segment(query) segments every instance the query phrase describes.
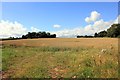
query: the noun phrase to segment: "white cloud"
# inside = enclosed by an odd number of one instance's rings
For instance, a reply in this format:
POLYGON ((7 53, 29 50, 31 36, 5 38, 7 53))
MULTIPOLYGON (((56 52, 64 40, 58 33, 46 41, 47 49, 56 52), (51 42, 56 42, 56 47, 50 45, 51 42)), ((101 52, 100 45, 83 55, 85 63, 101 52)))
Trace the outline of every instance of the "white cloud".
POLYGON ((52 26, 55 28, 60 28, 62 26, 60 25, 56 24, 52 26))
MULTIPOLYGON (((1 20, 0 23, 0 38, 4 38, 13 37, 21 37, 21 36, 26 34, 30 31, 20 23, 16 22, 18 21, 13 22, 1 20)), ((41 30, 34 27, 31 27, 30 32, 37 32, 41 30)))
POLYGON ((120 14, 114 22, 115 24, 119 23, 120 25, 120 14))
POLYGON ((6 38, 11 36, 12 37, 19 37, 23 34, 26 34, 27 33, 27 29, 21 24, 15 21, 16 22, 13 22, 1 20, 0 23, 0 38, 6 38))
POLYGON ((103 30, 106 30, 112 25, 114 21, 104 21, 103 19, 99 19, 101 20, 94 22, 93 27, 95 31, 95 32, 99 32, 103 30))
MULTIPOLYGON (((103 30, 107 30, 113 23, 118 23, 120 19, 120 14, 115 20, 107 21, 102 20, 104 19, 99 19, 100 14, 95 11, 92 12, 90 17, 88 17, 88 22, 95 21, 91 24, 89 24, 83 27, 79 27, 71 29, 62 29, 64 30, 50 32, 50 33, 58 35, 56 36, 58 37, 76 37, 78 35, 92 35, 96 32, 99 32, 103 30)), ((19 37, 24 34, 26 34, 29 30, 26 28, 21 24, 15 21, 16 22, 13 22, 1 20, 0 23, 0 38, 6 38, 11 36, 12 37, 19 37)), ((34 27, 31 27, 30 31, 32 32, 36 32, 41 31, 41 30, 34 27)), ((62 27, 61 26, 57 24, 56 24, 54 25, 53 26, 53 27, 58 28, 62 27)))
POLYGON ((85 31, 88 31, 93 30, 92 25, 88 25, 85 27, 85 31))
POLYGON ((83 28, 82 28, 78 27, 80 28, 68 29, 63 29, 65 30, 51 32, 52 34, 56 34, 58 38, 59 37, 75 37, 80 34, 84 34, 83 28))
POLYGON ((93 25, 88 25, 86 26, 85 26, 84 30, 86 35, 89 35, 94 34, 95 31, 94 30, 93 25))
POLYGON ((41 30, 36 28, 34 28, 36 27, 31 27, 31 32, 39 32, 41 30))
POLYGON ((92 11, 90 17, 86 17, 85 20, 87 23, 94 22, 99 19, 101 14, 95 11, 92 11))
POLYGON ((105 21, 102 19, 96 21, 92 24, 87 25, 84 27, 79 27, 71 29, 66 29, 59 31, 55 31, 51 33, 57 34, 57 37, 76 37, 78 35, 94 35, 95 32, 99 32, 105 30, 106 30, 114 23, 118 23, 118 17, 120 20, 120 16, 118 16, 117 19, 109 21, 105 21))
POLYGON ((90 35, 94 34, 95 30, 94 32, 94 29, 92 29, 92 24, 91 26, 89 25, 85 27, 80 28, 82 27, 79 27, 71 29, 63 29, 65 30, 51 32, 52 34, 56 34, 58 38, 59 37, 65 37, 72 38, 70 37, 74 38, 78 36, 79 35, 90 35))
POLYGON ((105 22, 101 20, 100 21, 96 21, 93 25, 85 25, 87 26, 80 28, 82 27, 79 27, 71 29, 63 29, 65 30, 50 32, 57 35, 57 37, 73 37, 73 38, 77 36, 78 35, 94 35, 95 32, 97 32, 108 29, 108 26, 109 28, 112 23, 110 22, 105 22))

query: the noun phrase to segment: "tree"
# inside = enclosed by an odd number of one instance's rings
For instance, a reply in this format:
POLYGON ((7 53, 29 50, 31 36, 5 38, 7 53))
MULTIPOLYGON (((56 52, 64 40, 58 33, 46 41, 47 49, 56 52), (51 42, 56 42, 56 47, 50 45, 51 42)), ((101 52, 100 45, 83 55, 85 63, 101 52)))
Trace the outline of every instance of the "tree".
POLYGON ((56 38, 56 34, 52 34, 52 36, 48 31, 47 34, 44 30, 44 32, 37 32, 39 33, 33 32, 28 32, 28 34, 24 35, 22 35, 22 39, 33 38, 56 38))
POLYGON ((24 35, 22 35, 22 39, 26 39, 28 38, 24 35))
POLYGON ((53 34, 53 36, 52 34, 50 38, 56 38, 56 34, 53 34))
POLYGON ((109 37, 118 37, 120 34, 120 24, 114 24, 108 29, 107 30, 108 34, 106 35, 109 37))
POLYGON ((98 37, 98 34, 96 33, 95 32, 94 37, 98 37))
POLYGON ((47 36, 46 32, 42 32, 42 38, 46 38, 47 36))
POLYGON ((50 33, 48 31, 47 34, 48 38, 50 38, 50 33))
POLYGON ((32 36, 31 32, 28 32, 27 36, 26 34, 27 38, 32 38, 32 36))
POLYGON ((97 36, 100 37, 107 37, 107 31, 103 31, 99 32, 97 36))

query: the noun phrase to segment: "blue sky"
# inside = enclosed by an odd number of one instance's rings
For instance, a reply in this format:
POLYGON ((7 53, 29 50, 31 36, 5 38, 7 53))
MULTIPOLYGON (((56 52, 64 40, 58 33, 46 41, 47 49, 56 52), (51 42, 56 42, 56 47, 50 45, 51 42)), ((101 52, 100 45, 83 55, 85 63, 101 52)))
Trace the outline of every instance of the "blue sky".
MULTIPOLYGON (((90 24, 85 21, 86 16, 87 17, 90 17, 91 12, 94 11, 95 11, 100 14, 100 18, 104 20, 105 21, 115 20, 117 18, 118 14, 118 3, 116 2, 3 2, 2 5, 2 20, 7 21, 7 20, 11 22, 12 22, 16 21, 24 26, 28 31, 32 28, 30 27, 35 27, 35 28, 43 31, 47 31, 54 32, 59 31, 57 32, 64 30, 71 30, 77 28, 83 28, 88 25, 90 24), (58 28, 52 27, 55 25, 60 25, 60 27, 58 28)), ((93 25, 95 23, 93 22, 89 25, 93 25)))

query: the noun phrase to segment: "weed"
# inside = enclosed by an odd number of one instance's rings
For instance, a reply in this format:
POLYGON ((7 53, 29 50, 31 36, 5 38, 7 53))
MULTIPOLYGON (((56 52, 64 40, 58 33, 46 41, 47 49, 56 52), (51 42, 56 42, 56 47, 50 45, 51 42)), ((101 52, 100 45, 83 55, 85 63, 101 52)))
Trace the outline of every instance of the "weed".
POLYGON ((112 69, 117 67, 117 65, 115 65, 112 61, 108 61, 104 64, 104 68, 107 69, 112 69))
POLYGON ((35 39, 29 40, 30 39, 23 41, 25 40, 10 41, 6 41, 2 49, 2 68, 8 78, 11 76, 11 78, 36 78, 49 78, 56 77, 56 78, 64 76, 62 77, 65 78, 95 78, 103 78, 108 77, 106 78, 116 77, 117 75, 117 62, 116 64, 117 58, 117 48, 113 43, 115 44, 116 39, 107 39, 109 40, 103 39, 85 39, 83 40, 79 39, 78 41, 75 41, 77 39, 70 39, 70 41, 65 39, 57 39, 53 40, 41 39, 35 39), (103 49, 107 49, 106 50, 105 54, 100 54, 102 56, 96 56, 99 55, 100 51, 103 49), (114 48, 114 49, 107 48, 110 46, 110 42, 114 48), (42 46, 39 44, 45 44, 44 46, 42 45, 42 46), (103 63, 99 64, 99 62, 101 61, 103 63), (62 44, 60 43, 64 42, 64 44, 62 44), (98 67, 97 64, 98 64, 100 65, 98 67), (76 43, 76 42, 77 42, 77 46, 76 43), (13 44, 11 45, 8 44, 13 44), (111 53, 112 55, 109 54, 111 53))
POLYGON ((88 67, 85 67, 82 71, 77 74, 78 77, 85 78, 93 78, 94 76, 92 68, 88 67))
POLYGON ((84 66, 91 67, 95 66, 95 63, 94 58, 87 58, 82 62, 86 65, 84 66))

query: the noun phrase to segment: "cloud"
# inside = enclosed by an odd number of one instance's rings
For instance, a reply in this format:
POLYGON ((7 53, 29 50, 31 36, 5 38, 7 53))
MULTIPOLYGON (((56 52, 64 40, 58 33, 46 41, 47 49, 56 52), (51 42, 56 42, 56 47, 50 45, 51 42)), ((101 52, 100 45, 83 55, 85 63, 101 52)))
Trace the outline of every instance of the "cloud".
POLYGON ((94 34, 95 31, 94 30, 93 25, 87 25, 86 27, 85 25, 84 31, 86 35, 89 35, 94 34))
POLYGON ((114 20, 112 21, 104 21, 103 19, 99 19, 101 20, 94 22, 93 27, 96 32, 99 32, 103 30, 107 30, 114 22, 114 20))
POLYGON ((95 11, 92 11, 90 17, 86 17, 85 20, 87 23, 94 22, 99 19, 101 14, 95 11))
MULTIPOLYGON (((99 19, 100 15, 100 13, 95 12, 97 11, 92 11, 94 12, 91 12, 91 16, 87 18, 89 19, 88 22, 94 21, 94 22, 89 24, 85 26, 81 26, 71 29, 65 29, 58 31, 53 31, 49 33, 54 34, 56 34, 58 38, 59 37, 73 37, 73 38, 77 36, 78 35, 94 35, 95 32, 99 32, 103 30, 107 30, 113 23, 118 23, 120 19, 120 14, 115 20, 105 21, 103 19, 99 19)), ((36 32, 41 31, 41 30, 34 27, 30 27, 32 28, 29 30, 20 23, 16 22, 18 21, 13 22, 1 20, 0 23, 0 38, 7 38, 11 36, 12 37, 21 37, 23 35, 28 33, 28 31, 32 32, 36 32)), ((55 28, 59 28, 62 26, 60 25, 56 24, 52 26, 55 28)))
POLYGON ((29 30, 20 23, 16 22, 18 21, 13 22, 1 20, 0 23, 0 38, 4 38, 13 37, 21 37, 23 35, 27 34, 29 32, 37 32, 41 30, 34 27, 30 27, 32 28, 29 30))
POLYGON ((79 27, 71 29, 65 29, 60 31, 52 32, 58 35, 56 36, 58 37, 76 37, 78 35, 94 35, 94 33, 99 32, 105 30, 107 30, 112 24, 117 23, 118 23, 118 22, 120 19, 120 15, 116 18, 118 19, 107 21, 102 20, 104 19, 100 19, 100 16, 101 14, 95 11, 92 11, 91 14, 91 16, 86 18, 85 19, 86 22, 93 22, 93 24, 89 24, 83 27, 79 27))
POLYGON ((85 31, 88 31, 93 30, 92 25, 88 25, 85 27, 85 31))
POLYGON ((101 20, 96 21, 92 24, 90 24, 86 26, 85 27, 84 29, 86 34, 88 35, 89 34, 94 34, 95 32, 99 32, 105 30, 106 30, 112 25, 114 21, 104 21, 103 19, 99 19, 101 20))
POLYGON ((83 28, 77 27, 79 28, 70 29, 66 29, 58 31, 51 32, 52 34, 56 34, 58 38, 59 37, 75 37, 79 34, 83 34, 84 33, 83 28))
POLYGON ((0 23, 0 38, 6 38, 11 36, 12 37, 19 37, 23 34, 26 34, 27 33, 27 29, 21 24, 16 21, 14 22, 7 21, 1 20, 0 23))
POLYGON ((60 28, 62 26, 60 25, 56 24, 52 26, 55 28, 60 28))
POLYGON ((31 27, 31 32, 39 32, 41 30, 36 28, 34 28, 36 27, 31 27))
POLYGON ((117 19, 113 22, 116 24, 118 24, 119 23, 120 25, 120 15, 118 15, 117 19))
POLYGON ((94 33, 99 32, 105 30, 107 30, 112 24, 117 23, 118 23, 119 18, 120 20, 120 14, 115 20, 105 21, 102 19, 96 21, 92 24, 87 25, 83 27, 79 27, 71 29, 66 29, 58 31, 51 32, 58 35, 56 36, 58 37, 73 37, 73 38, 77 36, 78 35, 94 35, 94 33))
POLYGON ((92 26, 91 24, 87 25, 84 27, 79 27, 71 29, 66 29, 58 31, 50 32, 57 35, 57 37, 70 37, 68 38, 73 37, 74 38, 79 35, 94 35, 95 32, 100 32, 100 31, 108 29, 112 23, 110 22, 112 21, 106 22, 102 21, 104 20, 98 20, 100 21, 96 21, 92 26))
POLYGON ((88 25, 84 27, 79 27, 71 29, 66 29, 58 31, 51 32, 52 34, 56 34, 58 38, 59 37, 64 37, 71 38, 75 38, 79 35, 93 35, 95 31, 94 30, 92 25, 88 25))

